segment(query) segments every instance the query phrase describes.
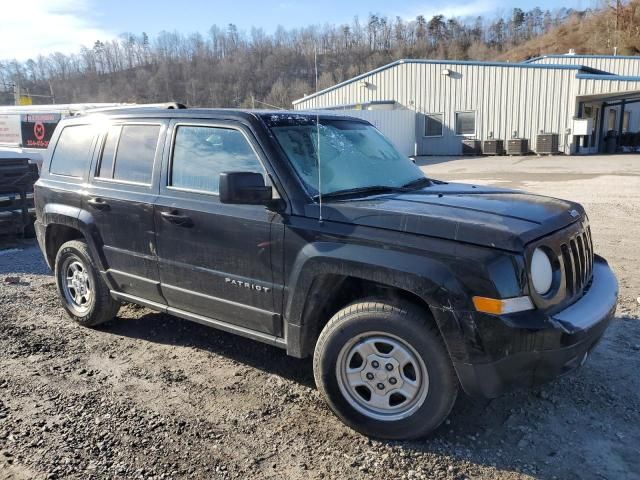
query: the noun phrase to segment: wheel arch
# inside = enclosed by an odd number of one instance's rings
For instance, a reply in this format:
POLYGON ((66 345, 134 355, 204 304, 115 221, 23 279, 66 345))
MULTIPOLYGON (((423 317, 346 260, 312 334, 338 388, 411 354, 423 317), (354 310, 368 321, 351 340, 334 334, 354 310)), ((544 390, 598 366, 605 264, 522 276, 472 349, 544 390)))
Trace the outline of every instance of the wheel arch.
POLYGON ((285 314, 287 325, 287 349, 289 354, 298 357, 306 357, 312 353, 320 331, 333 314, 351 302, 376 295, 390 300, 399 299, 407 300, 430 313, 446 344, 463 340, 449 326, 441 323, 443 309, 450 309, 457 303, 461 304, 468 300, 455 276, 445 265, 435 259, 406 253, 354 245, 308 244, 303 250, 289 278, 289 285, 295 285, 286 299, 285 314))
POLYGON ((53 268, 58 250, 65 243, 70 240, 81 239, 87 243, 90 252, 99 269, 103 271, 106 263, 101 248, 98 248, 102 243, 93 218, 89 213, 79 208, 60 204, 47 204, 42 213, 42 223, 44 227, 44 242, 46 262, 53 268))

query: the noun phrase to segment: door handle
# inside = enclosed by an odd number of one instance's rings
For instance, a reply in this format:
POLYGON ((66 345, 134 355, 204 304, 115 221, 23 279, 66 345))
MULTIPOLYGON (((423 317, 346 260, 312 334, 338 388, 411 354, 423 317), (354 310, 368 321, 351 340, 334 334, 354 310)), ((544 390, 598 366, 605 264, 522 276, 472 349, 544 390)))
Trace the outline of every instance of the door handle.
POLYGON ((192 226, 192 219, 188 216, 179 214, 177 211, 164 211, 160 213, 160 214, 163 219, 168 222, 179 226, 188 227, 192 226))
POLYGON ((88 199, 87 203, 92 207, 99 210, 105 210, 109 209, 109 204, 103 199, 98 197, 95 197, 88 199))

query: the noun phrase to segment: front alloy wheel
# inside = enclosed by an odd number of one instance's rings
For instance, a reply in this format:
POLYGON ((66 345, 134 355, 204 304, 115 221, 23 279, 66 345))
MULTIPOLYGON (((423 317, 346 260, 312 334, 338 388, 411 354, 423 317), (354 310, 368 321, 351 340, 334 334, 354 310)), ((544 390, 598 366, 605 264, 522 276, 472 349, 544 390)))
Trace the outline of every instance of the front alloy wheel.
POLYGON ((399 420, 411 415, 422 405, 428 392, 429 378, 425 364, 413 347, 398 337, 380 332, 368 332, 362 336, 351 340, 340 350, 336 367, 339 387, 344 396, 353 408, 370 417, 385 421, 399 420))

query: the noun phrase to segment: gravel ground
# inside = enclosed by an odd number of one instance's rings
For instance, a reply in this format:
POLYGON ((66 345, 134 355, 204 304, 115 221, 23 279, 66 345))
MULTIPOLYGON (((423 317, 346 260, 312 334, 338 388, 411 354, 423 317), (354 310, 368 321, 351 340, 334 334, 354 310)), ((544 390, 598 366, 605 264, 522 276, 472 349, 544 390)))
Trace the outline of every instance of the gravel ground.
POLYGON ((374 442, 344 427, 323 404, 314 386, 310 361, 290 358, 281 350, 133 306, 123 307, 117 320, 94 330, 80 328, 66 319, 57 299, 54 282, 34 242, 3 240, 0 244, 0 479, 53 478, 293 478, 530 479, 640 479, 640 365, 640 257, 640 156, 615 157, 447 159, 419 159, 420 164, 435 178, 510 186, 581 201, 589 212, 597 251, 609 259, 620 280, 621 298, 616 320, 583 369, 534 391, 517 391, 492 401, 471 399, 461 395, 448 421, 431 438, 416 442, 374 442))

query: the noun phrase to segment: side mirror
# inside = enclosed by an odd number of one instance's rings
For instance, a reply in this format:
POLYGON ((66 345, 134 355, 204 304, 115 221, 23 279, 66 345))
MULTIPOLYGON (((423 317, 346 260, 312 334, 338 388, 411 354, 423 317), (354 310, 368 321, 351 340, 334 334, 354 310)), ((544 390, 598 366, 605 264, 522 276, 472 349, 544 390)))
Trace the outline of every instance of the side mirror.
POLYGON ((273 196, 272 186, 266 186, 263 174, 252 172, 224 172, 220 174, 219 183, 219 196, 221 203, 232 204, 266 205, 272 200, 273 196))

